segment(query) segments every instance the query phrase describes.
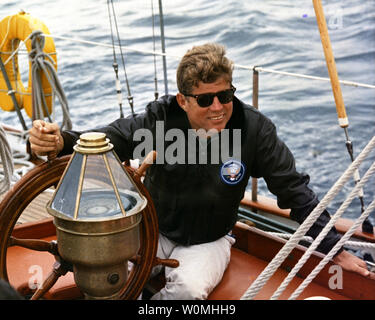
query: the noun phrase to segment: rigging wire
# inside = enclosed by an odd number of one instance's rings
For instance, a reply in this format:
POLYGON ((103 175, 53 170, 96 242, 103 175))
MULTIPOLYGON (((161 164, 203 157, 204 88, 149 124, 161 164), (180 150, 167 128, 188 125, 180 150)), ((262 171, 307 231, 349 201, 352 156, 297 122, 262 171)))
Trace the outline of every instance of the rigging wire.
MULTIPOLYGON (((126 70, 124 55, 122 50, 121 41, 118 28, 117 22, 116 15, 113 3, 113 0, 107 0, 108 8, 109 6, 109 1, 111 2, 112 12, 113 17, 116 30, 117 38, 121 56, 124 73, 128 96, 127 98, 130 106, 132 115, 134 116, 134 104, 133 97, 131 94, 129 83, 126 70)), ((113 37, 112 29, 111 27, 111 32, 113 37)), ((114 48, 114 41, 112 47, 114 48)), ((110 15, 110 19, 111 21, 111 17, 110 15)), ((108 10, 110 10, 109 7, 108 10)))
POLYGON ((2 126, 0 124, 0 162, 3 168, 3 178, 0 182, 0 194, 2 194, 9 190, 9 189, 11 185, 12 176, 14 172, 14 165, 12 155, 12 150, 8 141, 6 137, 6 133, 2 126))
MULTIPOLYGON (((164 25, 164 20, 163 9, 162 0, 159 0, 159 11, 161 39, 162 54, 163 53, 165 53, 165 44, 164 25)), ((165 91, 165 95, 168 95, 168 85, 167 72, 166 55, 163 55, 163 65, 164 81, 165 91)))
MULTIPOLYGON (((265 73, 278 74, 298 78, 315 80, 325 82, 330 82, 330 78, 313 76, 309 75, 289 72, 285 72, 278 70, 263 67, 259 66, 249 66, 238 64, 234 64, 234 67, 240 69, 252 71, 254 70, 265 73)), ((88 40, 63 36, 55 34, 41 34, 45 37, 52 37, 58 39, 70 41, 78 43, 86 44, 94 46, 109 47, 113 48, 111 44, 88 40)), ((163 52, 155 52, 150 50, 140 49, 135 48, 127 46, 121 46, 129 51, 140 53, 140 54, 165 56, 170 57, 176 59, 181 59, 183 55, 175 55, 163 52)), ((375 89, 375 85, 339 79, 339 83, 346 86, 359 87, 364 88, 375 89)), ((117 45, 114 46, 117 47, 117 45)))
POLYGON ((111 37, 113 53, 113 66, 116 78, 116 92, 119 106, 120 110, 120 118, 124 118, 124 115, 122 105, 123 98, 122 96, 121 85, 118 74, 118 65, 116 55, 114 40, 112 22, 110 10, 109 0, 107 0, 108 15, 109 19, 111 33, 111 37))
POLYGON ((11 98, 16 112, 24 131, 27 131, 28 129, 26 125, 25 121, 22 115, 20 106, 19 106, 15 96, 16 90, 13 89, 6 71, 5 66, 2 60, 1 55, 0 58, 0 69, 2 73, 5 82, 7 86, 7 93, 11 98))
MULTIPOLYGON (((156 54, 153 54, 154 64, 154 77, 155 91, 154 93, 155 97, 155 101, 157 100, 159 95, 158 90, 157 68, 156 65, 156 54)), ((156 46, 155 41, 156 43, 155 36, 155 18, 154 11, 153 0, 151 0, 151 4, 152 22, 152 26, 153 44, 153 50, 155 53, 156 49, 156 46)))
MULTIPOLYGON (((350 140, 348 131, 347 127, 343 127, 346 139, 345 144, 351 160, 351 162, 354 162, 354 158, 353 145, 351 140, 350 140)), ((374 233, 373 229, 373 225, 369 219, 370 218, 366 218, 363 222, 362 226, 362 230, 363 232, 372 234, 374 233)), ((360 189, 358 193, 358 197, 360 202, 361 207, 361 211, 362 215, 365 210, 364 198, 364 194, 363 189, 360 189)), ((360 179, 360 175, 358 169, 354 172, 354 176, 353 174, 355 184, 359 183, 360 179)))

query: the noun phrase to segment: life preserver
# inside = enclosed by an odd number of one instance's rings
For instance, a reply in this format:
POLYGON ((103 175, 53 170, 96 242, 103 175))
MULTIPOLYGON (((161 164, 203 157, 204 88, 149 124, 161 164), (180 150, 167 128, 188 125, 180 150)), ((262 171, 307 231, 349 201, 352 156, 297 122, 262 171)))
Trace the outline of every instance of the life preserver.
MULTIPOLYGON (((50 34, 48 29, 44 23, 24 12, 6 17, 0 23, 0 56, 4 64, 18 46, 18 42, 27 40, 25 43, 28 53, 31 51, 31 39, 27 39, 32 32, 38 30, 45 34, 50 34)), ((18 63, 18 57, 15 53, 14 62, 10 61, 5 65, 5 69, 13 90, 15 90, 15 94, 17 102, 20 108, 24 108, 28 116, 32 119, 32 100, 31 93, 32 89, 31 62, 29 62, 29 73, 27 90, 23 84, 20 75, 18 63)), ((15 109, 13 102, 9 93, 8 87, 2 73, 0 73, 0 108, 6 111, 14 111, 15 109)), ((53 105, 52 96, 52 88, 44 74, 42 74, 42 86, 49 112, 51 114, 53 105)), ((54 62, 55 69, 57 70, 57 60, 54 42, 51 37, 45 37, 44 52, 50 55, 54 62)))

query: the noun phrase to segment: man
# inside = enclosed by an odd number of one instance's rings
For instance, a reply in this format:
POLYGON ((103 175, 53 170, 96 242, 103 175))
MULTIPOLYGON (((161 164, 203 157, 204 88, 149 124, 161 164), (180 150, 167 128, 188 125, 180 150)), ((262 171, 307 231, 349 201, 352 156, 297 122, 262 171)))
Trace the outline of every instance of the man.
MULTIPOLYGON (((233 63, 226 58, 224 47, 216 43, 194 47, 185 54, 180 63, 177 72, 178 92, 176 96, 169 95, 147 105, 145 113, 118 120, 105 127, 91 130, 105 132, 113 144, 116 152, 122 161, 133 158, 133 153, 141 143, 137 133, 139 129, 149 130, 153 137, 153 146, 161 144, 156 138, 158 129, 162 123, 164 133, 174 129, 183 134, 184 139, 165 139, 162 146, 166 157, 149 168, 144 183, 153 198, 158 216, 160 234, 158 256, 162 258, 174 258, 181 262, 177 269, 165 268, 167 284, 153 299, 205 299, 219 282, 229 262, 231 245, 236 241, 229 235, 236 221, 238 208, 250 177, 263 177, 272 193, 276 194, 280 208, 291 208, 291 218, 301 223, 318 203, 317 197, 308 187, 309 177, 296 171, 293 155, 282 141, 278 139, 275 127, 271 121, 255 109, 243 103, 234 96, 235 89, 232 84, 233 63), (182 147, 186 152, 180 161, 170 161, 182 147), (235 158, 221 156, 228 149, 235 158), (225 144, 224 137, 227 132, 230 138, 225 144)), ((81 132, 70 131, 60 132, 58 125, 36 120, 30 132, 30 144, 33 151, 40 156, 52 151, 61 155, 70 153, 81 132)), ((340 251, 334 261, 347 269, 369 276, 365 262, 344 251, 340 251)), ((317 249, 325 254, 340 239, 334 227, 317 249)), ((329 219, 329 214, 325 211, 309 231, 309 235, 316 237, 329 219)))

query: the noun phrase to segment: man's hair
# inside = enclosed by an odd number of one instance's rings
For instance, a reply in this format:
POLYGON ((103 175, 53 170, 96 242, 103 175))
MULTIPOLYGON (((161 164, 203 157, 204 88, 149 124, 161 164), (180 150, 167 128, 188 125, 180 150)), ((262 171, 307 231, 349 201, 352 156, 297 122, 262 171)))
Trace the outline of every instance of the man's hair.
POLYGON ((212 83, 216 81, 221 77, 222 77, 230 83, 232 82, 233 62, 226 57, 225 56, 226 51, 223 45, 215 43, 209 43, 202 45, 193 47, 192 49, 188 50, 180 62, 177 71, 177 84, 179 92, 186 94, 191 94, 194 87, 198 87, 198 82, 208 83, 212 83))

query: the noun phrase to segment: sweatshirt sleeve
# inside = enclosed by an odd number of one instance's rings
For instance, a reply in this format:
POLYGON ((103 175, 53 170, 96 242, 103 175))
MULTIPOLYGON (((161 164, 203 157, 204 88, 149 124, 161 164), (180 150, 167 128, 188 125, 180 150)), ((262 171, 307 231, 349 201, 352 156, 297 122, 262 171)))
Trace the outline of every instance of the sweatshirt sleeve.
POLYGON ((82 131, 76 131, 68 130, 61 133, 64 140, 64 147, 58 156, 69 154, 73 152, 73 147, 81 134, 88 132, 103 132, 114 146, 114 150, 119 157, 121 161, 127 160, 133 158, 133 152, 135 148, 141 141, 133 139, 135 132, 139 129, 147 129, 154 133, 155 131, 156 121, 163 121, 165 118, 165 111, 164 104, 160 102, 153 102, 148 104, 144 113, 118 119, 106 126, 96 128, 82 131))
MULTIPOLYGON (((291 208, 291 218, 301 224, 317 205, 319 202, 316 195, 308 186, 310 178, 307 174, 297 172, 293 155, 286 145, 278 138, 274 124, 268 118, 264 118, 259 123, 257 142, 256 167, 256 176, 263 177, 270 191, 277 196, 278 206, 283 209, 291 208)), ((340 237, 336 229, 333 227, 318 247, 317 250, 326 254, 339 241, 340 237)), ((317 220, 311 227, 307 234, 315 239, 330 219, 329 213, 325 210, 317 220)))

